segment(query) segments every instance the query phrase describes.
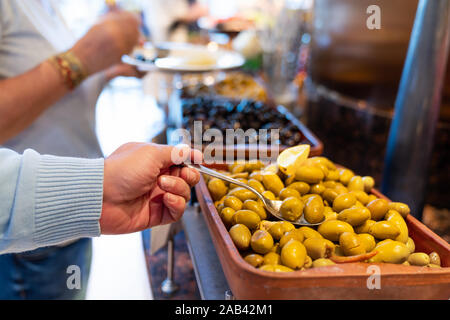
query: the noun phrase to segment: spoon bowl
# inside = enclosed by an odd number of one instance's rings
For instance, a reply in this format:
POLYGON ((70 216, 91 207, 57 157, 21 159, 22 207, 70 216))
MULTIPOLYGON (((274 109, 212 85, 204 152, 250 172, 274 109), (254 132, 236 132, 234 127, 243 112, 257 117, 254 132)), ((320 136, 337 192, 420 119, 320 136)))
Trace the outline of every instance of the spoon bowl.
POLYGON ((247 189, 256 194, 263 203, 268 212, 275 217, 280 220, 286 221, 299 226, 317 226, 323 223, 325 220, 319 223, 310 223, 305 219, 303 214, 297 221, 290 221, 283 218, 280 212, 282 201, 278 200, 271 200, 265 197, 255 189, 240 181, 227 176, 216 171, 208 168, 201 165, 191 165, 189 164, 185 166, 198 171, 204 174, 220 179, 234 184, 247 189))

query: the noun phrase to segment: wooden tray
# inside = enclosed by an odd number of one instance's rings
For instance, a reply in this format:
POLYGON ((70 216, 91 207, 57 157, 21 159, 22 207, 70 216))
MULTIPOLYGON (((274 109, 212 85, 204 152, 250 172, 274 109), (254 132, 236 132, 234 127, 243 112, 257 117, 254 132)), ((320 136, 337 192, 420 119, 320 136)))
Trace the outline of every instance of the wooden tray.
MULTIPOLYGON (((274 273, 258 270, 244 261, 231 239, 215 207, 203 177, 196 187, 197 197, 230 288, 237 299, 345 299, 450 299, 450 245, 409 214, 406 220, 410 234, 416 245, 416 251, 429 253, 435 251, 440 255, 443 268, 434 268, 398 265, 394 264, 377 264, 359 263, 339 264, 331 266, 287 273, 274 273), (381 273, 380 289, 368 289, 367 284, 371 273, 367 268, 372 265, 377 265, 381 273)), ((377 197, 386 198, 376 190, 371 190, 377 197)))

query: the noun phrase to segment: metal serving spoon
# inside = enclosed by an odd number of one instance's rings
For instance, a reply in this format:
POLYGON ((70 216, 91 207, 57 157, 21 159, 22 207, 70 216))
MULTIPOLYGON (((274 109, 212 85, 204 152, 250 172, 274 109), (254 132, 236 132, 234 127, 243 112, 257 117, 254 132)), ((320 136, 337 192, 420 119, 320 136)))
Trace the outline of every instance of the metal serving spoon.
POLYGON ((322 224, 325 220, 319 223, 312 224, 306 221, 303 214, 299 219, 295 221, 290 221, 285 219, 281 216, 280 209, 282 201, 276 200, 272 200, 268 199, 261 194, 253 188, 235 179, 231 178, 216 171, 200 165, 193 165, 187 164, 186 166, 193 169, 210 176, 226 181, 247 189, 256 194, 263 203, 269 213, 280 220, 287 221, 295 225, 306 226, 316 226, 322 224))

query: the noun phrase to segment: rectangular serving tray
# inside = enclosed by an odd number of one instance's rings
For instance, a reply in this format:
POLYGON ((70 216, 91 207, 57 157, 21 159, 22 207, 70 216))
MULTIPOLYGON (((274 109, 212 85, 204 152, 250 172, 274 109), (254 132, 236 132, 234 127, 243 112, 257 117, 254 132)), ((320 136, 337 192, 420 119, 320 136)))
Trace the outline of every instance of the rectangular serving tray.
MULTIPOLYGON (((323 145, 316 135, 282 105, 277 106, 271 103, 268 104, 275 108, 276 108, 278 112, 284 116, 295 125, 304 138, 301 144, 309 144, 311 147, 310 152, 310 156, 320 156, 323 151, 323 145)), ((182 121, 183 113, 182 108, 181 89, 173 93, 169 103, 170 106, 169 115, 170 122, 177 128, 182 128, 182 121)), ((224 148, 218 148, 224 155, 228 152, 233 153, 235 158, 238 155, 244 154, 246 159, 251 155, 258 151, 258 146, 246 144, 244 145, 236 145, 232 147, 224 148)), ((290 147, 282 144, 278 146, 267 150, 267 155, 270 156, 275 152, 276 154, 290 147)), ((205 145, 202 146, 202 152, 205 148, 205 145)), ((224 98, 217 97, 218 101, 219 100, 224 98)), ((211 156, 215 156, 214 152, 211 156)), ((230 97, 228 100, 232 100, 230 97)))
MULTIPOLYGON (((286 273, 275 273, 258 270, 244 261, 231 239, 215 207, 203 176, 196 188, 196 194, 224 272, 234 296, 238 299, 345 299, 450 299, 450 245, 411 215, 407 215, 406 222, 409 229, 410 237, 415 241, 416 251, 429 253, 435 251, 440 255, 443 268, 434 268, 387 264, 349 263, 286 273), (372 274, 374 269, 380 272, 380 288, 369 289, 374 282, 372 274)), ((378 197, 389 200, 375 189, 371 192, 378 197)))

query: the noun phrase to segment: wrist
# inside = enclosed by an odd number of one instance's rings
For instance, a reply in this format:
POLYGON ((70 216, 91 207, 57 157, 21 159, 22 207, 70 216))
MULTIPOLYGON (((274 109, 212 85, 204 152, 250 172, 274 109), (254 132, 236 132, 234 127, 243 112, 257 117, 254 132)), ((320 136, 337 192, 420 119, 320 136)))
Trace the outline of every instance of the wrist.
POLYGON ((64 83, 69 90, 73 90, 81 84, 88 76, 86 68, 79 58, 70 50, 51 57, 48 61, 60 75, 64 83))

